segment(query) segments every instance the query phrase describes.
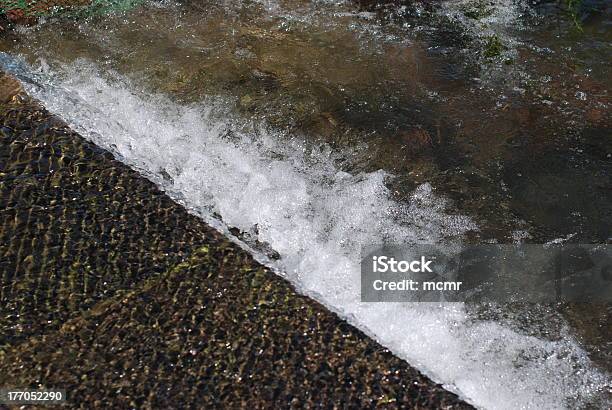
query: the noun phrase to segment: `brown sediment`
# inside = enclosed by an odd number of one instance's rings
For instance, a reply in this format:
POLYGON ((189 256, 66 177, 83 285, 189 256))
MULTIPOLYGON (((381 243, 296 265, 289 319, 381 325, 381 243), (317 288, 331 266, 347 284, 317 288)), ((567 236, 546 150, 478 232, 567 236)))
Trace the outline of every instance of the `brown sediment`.
POLYGON ((315 301, 296 293, 289 283, 255 261, 252 256, 176 204, 155 185, 112 157, 109 153, 88 142, 24 94, 14 79, 4 75, 0 82, 0 236, 0 386, 66 388, 69 407, 136 407, 173 408, 218 406, 235 407, 330 407, 465 408, 469 406, 315 301))

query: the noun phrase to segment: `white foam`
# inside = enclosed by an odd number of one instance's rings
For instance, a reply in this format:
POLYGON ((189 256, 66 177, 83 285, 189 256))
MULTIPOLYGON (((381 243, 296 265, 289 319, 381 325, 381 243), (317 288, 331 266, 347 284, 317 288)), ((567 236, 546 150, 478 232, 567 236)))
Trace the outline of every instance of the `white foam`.
MULTIPOLYGON (((448 214, 443 200, 435 195, 429 184, 419 186, 409 204, 394 203, 384 182, 387 175, 382 171, 352 175, 337 168, 333 152, 325 147, 310 149, 298 140, 262 132, 241 132, 231 119, 221 120, 211 104, 181 106, 163 97, 142 93, 124 77, 103 78, 92 63, 82 62, 43 77, 53 79, 53 84, 31 83, 26 88, 53 112, 58 113, 86 137, 118 154, 126 162, 141 169, 170 193, 209 220, 214 213, 220 214, 225 224, 258 233, 259 239, 270 244, 283 258, 275 265, 302 291, 315 297, 387 346, 395 353, 476 405, 494 409, 514 409, 525 408, 556 409, 572 406, 572 397, 585 398, 603 388, 607 378, 594 370, 584 352, 569 335, 556 343, 520 334, 495 322, 472 321, 461 304, 440 305, 399 303, 360 303, 359 254, 361 245, 391 241, 396 243, 437 242, 459 235, 475 226, 467 218, 448 214), (226 131, 235 129, 230 137, 226 131)), ((20 73, 31 78, 32 72, 20 73)))

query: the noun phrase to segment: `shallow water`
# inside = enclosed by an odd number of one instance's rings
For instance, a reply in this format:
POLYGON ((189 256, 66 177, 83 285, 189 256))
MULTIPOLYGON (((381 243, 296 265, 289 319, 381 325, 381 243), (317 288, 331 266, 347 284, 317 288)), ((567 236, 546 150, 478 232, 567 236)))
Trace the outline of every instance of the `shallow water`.
POLYGON ((153 3, 126 13, 84 21, 56 20, 0 40, 3 65, 21 76, 29 91, 90 139, 107 148, 165 188, 175 198, 222 229, 237 228, 256 253, 305 292, 316 297, 413 364, 475 404, 488 408, 573 407, 586 403, 604 407, 610 339, 605 336, 605 324, 589 325, 594 316, 608 318, 607 306, 594 309, 556 307, 470 311, 463 305, 364 304, 359 302, 359 246, 379 242, 548 241, 561 237, 580 242, 605 242, 610 236, 610 148, 605 67, 606 18, 585 25, 581 35, 563 27, 553 36, 549 20, 538 20, 538 11, 513 3, 474 23, 452 2, 437 10, 365 11, 341 2, 287 2, 153 3), (490 34, 481 25, 498 34, 507 47, 500 56, 487 57, 477 53, 490 34), (450 18, 457 23, 451 31, 439 34, 450 18))

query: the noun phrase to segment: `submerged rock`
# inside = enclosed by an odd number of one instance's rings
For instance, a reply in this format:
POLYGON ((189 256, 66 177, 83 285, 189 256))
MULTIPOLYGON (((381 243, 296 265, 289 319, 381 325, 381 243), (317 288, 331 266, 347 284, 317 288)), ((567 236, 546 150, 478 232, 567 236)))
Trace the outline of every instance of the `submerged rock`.
POLYGON ((0 104, 8 104, 25 95, 23 88, 17 79, 10 75, 5 73, 0 73, 0 104))

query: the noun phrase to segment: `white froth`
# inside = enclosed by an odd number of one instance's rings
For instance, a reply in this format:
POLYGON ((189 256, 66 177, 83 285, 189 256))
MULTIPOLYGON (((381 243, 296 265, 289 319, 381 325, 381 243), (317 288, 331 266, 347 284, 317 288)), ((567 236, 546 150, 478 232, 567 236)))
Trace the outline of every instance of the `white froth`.
POLYGON ((603 388, 607 378, 594 370, 584 352, 569 335, 559 342, 551 342, 520 334, 495 322, 471 321, 461 304, 360 303, 360 246, 390 241, 395 243, 436 242, 460 235, 475 226, 467 218, 448 214, 443 200, 435 195, 430 185, 424 184, 416 190, 410 203, 400 204, 393 201, 385 184, 386 174, 382 171, 352 175, 342 171, 335 165, 334 154, 325 147, 310 149, 295 139, 265 133, 227 132, 232 126, 231 120, 220 120, 208 104, 181 106, 163 97, 143 94, 124 77, 103 78, 91 63, 81 62, 44 78, 53 78, 53 84, 31 83, 27 88, 53 112, 59 114, 86 137, 119 155, 122 160, 140 169, 177 199, 209 220, 214 213, 221 215, 224 223, 247 232, 257 232, 259 239, 270 244, 282 257, 275 268, 283 272, 302 291, 318 299, 412 364, 478 406, 495 409, 513 409, 526 408, 555 409, 572 406, 571 397, 587 397, 603 388))

